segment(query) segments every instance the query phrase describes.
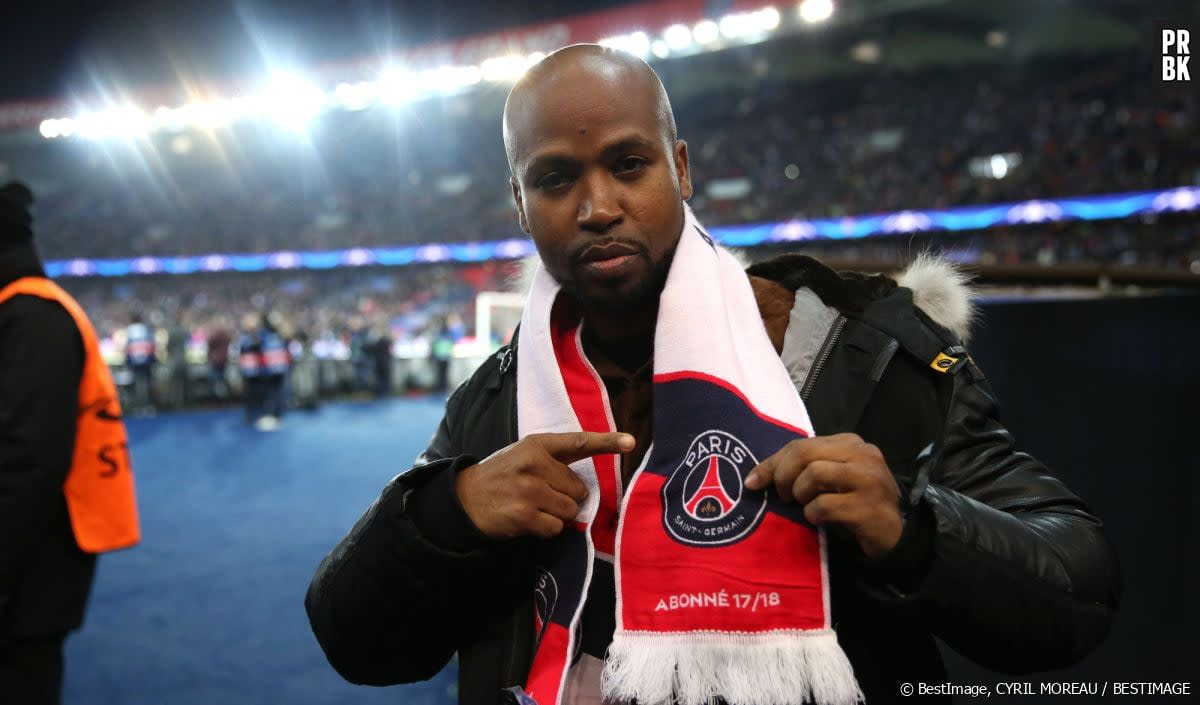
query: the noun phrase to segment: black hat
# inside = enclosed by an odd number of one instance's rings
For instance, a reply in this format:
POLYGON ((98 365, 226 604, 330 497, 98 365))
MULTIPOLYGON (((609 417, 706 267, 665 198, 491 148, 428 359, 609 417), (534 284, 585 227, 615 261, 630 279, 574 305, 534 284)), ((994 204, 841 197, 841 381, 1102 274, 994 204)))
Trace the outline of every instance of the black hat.
POLYGON ((19 242, 26 242, 32 240, 32 216, 30 210, 34 200, 33 195, 29 188, 20 182, 10 182, 0 187, 0 244, 19 242))

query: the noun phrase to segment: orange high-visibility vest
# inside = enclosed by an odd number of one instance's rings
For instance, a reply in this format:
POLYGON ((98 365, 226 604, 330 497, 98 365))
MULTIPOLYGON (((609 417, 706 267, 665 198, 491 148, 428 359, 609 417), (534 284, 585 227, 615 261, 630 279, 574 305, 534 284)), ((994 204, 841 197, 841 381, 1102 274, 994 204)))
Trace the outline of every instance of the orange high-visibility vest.
POLYGON ((0 304, 17 295, 31 295, 57 302, 69 312, 79 329, 84 345, 85 358, 79 391, 79 403, 73 459, 63 488, 75 537, 81 549, 90 553, 102 553, 132 546, 141 541, 134 482, 118 395, 110 372, 101 355, 98 338, 90 321, 79 305, 70 295, 47 278, 27 277, 15 281, 0 291, 0 304))

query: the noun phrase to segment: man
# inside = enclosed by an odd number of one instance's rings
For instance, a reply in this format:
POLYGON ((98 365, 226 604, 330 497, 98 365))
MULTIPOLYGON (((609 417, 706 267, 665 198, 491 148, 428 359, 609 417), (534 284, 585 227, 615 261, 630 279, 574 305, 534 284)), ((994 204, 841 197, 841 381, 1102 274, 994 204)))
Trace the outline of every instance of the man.
POLYGON ((32 242, 29 189, 16 183, 0 188, 0 701, 13 705, 45 705, 59 702, 65 636, 81 625, 98 553, 134 545, 139 537, 132 476, 118 398, 91 324, 73 299, 47 279, 32 242))
MULTIPOLYGON (((692 185, 686 144, 677 138, 669 100, 652 69, 633 57, 586 45, 569 47, 542 60, 514 88, 505 109, 504 135, 521 227, 534 238, 542 265, 583 315, 582 350, 605 386, 616 433, 518 434, 518 380, 535 389, 555 371, 517 369, 524 330, 449 397, 445 416, 415 468, 397 477, 316 572, 305 601, 314 632, 334 668, 351 682, 381 685, 429 679, 458 652, 460 703, 498 703, 503 690, 527 686, 534 673, 545 605, 557 599, 536 566, 589 500, 589 491, 567 464, 618 454, 625 482, 642 462, 654 433, 651 391, 658 303, 682 237, 692 185)), ((986 667, 1009 672, 1053 669, 1077 662, 1104 639, 1118 598, 1115 560, 1097 518, 1036 460, 1015 450, 987 385, 960 345, 970 308, 960 281, 916 284, 948 274, 929 262, 906 278, 916 291, 886 278, 836 273, 805 257, 785 256, 749 267, 748 274, 763 325, 820 437, 789 442, 746 472, 745 488, 802 508, 803 521, 826 529, 832 626, 868 703, 900 701, 904 682, 942 682, 946 675, 933 636, 986 667)), ((615 631, 612 561, 597 554, 572 643, 577 647, 558 703, 601 703, 601 674, 615 631)), ((760 555, 763 565, 786 559, 779 555, 760 555)))
POLYGON ((207 340, 207 350, 206 354, 209 370, 210 385, 212 396, 218 400, 224 400, 230 396, 230 390, 227 378, 227 371, 229 356, 229 348, 234 340, 224 317, 220 317, 216 321, 209 333, 207 340))
POLYGON ((141 313, 133 313, 130 324, 126 329, 126 338, 125 351, 126 365, 132 373, 132 402, 135 414, 144 415, 154 415, 156 395, 154 387, 154 370, 158 356, 154 330, 145 322, 141 313))
POLYGON ((187 358, 188 344, 192 335, 191 316, 187 309, 181 309, 176 312, 172 325, 168 330, 166 353, 169 369, 168 388, 171 408, 179 409, 185 407, 191 399, 190 386, 189 362, 187 358))

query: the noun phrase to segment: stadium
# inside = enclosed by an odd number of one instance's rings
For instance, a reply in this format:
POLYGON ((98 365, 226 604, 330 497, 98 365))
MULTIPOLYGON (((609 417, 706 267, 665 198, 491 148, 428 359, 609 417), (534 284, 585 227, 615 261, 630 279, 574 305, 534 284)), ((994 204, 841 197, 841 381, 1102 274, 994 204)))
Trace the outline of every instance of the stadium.
MULTIPOLYGON (((0 102, 0 183, 19 180, 32 194, 32 232, 46 274, 87 313, 124 410, 142 542, 99 559, 83 625, 66 639, 63 704, 448 703, 472 701, 460 682, 464 653, 422 682, 378 688, 357 685, 313 637, 303 604, 313 572, 390 482, 425 452, 455 390, 468 388, 477 369, 505 361, 526 308, 539 249, 519 217, 502 123, 510 90, 562 47, 586 42, 645 61, 662 80, 690 159, 690 211, 715 242, 753 272, 779 256, 806 255, 839 272, 882 273, 914 288, 913 263, 943 262, 970 284, 977 312, 964 347, 945 347, 985 373, 1019 449, 1041 459, 1102 521, 1120 564, 1120 606, 1101 645, 1068 663, 1014 670, 955 648, 954 629, 932 629, 956 703, 984 684, 1002 701, 1023 699, 1013 682, 1175 683, 1195 680, 1196 502, 1193 401, 1200 393, 1194 353, 1200 339, 1200 95, 1191 81, 1164 79, 1165 33, 1200 29, 1195 2, 900 0, 598 0, 576 3, 280 3, 107 3, 39 20, 75 27, 62 36, 70 58, 34 73, 12 63, 0 102)), ((25 410, 0 388, 0 432, 25 410)), ((5 548, 0 580, 17 574, 29 554, 5 548)), ((6 29, 15 48, 43 42, 32 28, 6 29)), ((6 648, 5 584, 0 581, 0 671, 6 648)), ((29 499, 0 490, 0 515, 19 505, 29 499)), ((18 455, 0 455, 0 476, 18 473, 18 455)), ((0 524, 0 532, 34 535, 29 524, 0 524)))

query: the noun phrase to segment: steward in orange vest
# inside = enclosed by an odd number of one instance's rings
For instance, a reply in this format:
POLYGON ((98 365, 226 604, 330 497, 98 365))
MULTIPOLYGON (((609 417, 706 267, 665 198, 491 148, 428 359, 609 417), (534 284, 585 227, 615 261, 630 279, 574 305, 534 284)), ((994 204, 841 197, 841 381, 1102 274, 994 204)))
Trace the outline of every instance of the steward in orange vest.
POLYGON ((19 184, 0 187, 0 703, 58 703, 62 672, 62 644, 67 634, 81 625, 97 554, 131 546, 140 540, 133 479, 119 400, 91 323, 74 299, 47 278, 32 242, 29 190, 19 184))

